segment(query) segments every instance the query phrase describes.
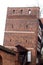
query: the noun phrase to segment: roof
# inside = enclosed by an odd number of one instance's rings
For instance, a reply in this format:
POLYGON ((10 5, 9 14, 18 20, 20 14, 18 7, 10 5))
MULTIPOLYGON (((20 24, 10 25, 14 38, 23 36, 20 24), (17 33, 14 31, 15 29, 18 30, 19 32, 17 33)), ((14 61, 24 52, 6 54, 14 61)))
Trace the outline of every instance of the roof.
POLYGON ((4 47, 12 50, 16 52, 17 52, 17 48, 13 46, 4 46, 4 47))
POLYGON ((5 52, 9 54, 16 55, 15 51, 9 49, 5 47, 0 45, 0 50, 5 52))
POLYGON ((28 50, 24 47, 20 45, 15 46, 17 47, 19 52, 27 52, 28 50))

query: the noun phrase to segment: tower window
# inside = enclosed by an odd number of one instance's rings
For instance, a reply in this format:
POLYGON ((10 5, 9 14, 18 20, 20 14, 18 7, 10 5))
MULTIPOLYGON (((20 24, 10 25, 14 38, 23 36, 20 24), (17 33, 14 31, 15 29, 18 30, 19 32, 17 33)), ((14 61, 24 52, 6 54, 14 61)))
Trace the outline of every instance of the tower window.
POLYGON ((29 8, 28 13, 31 14, 31 10, 29 8))
POLYGON ((12 23, 12 27, 13 29, 13 25, 12 23))
POLYGON ((28 28, 28 25, 26 25, 26 28, 28 28))
POLYGON ((27 44, 27 39, 26 42, 27 44))
POLYGON ((23 11, 24 10, 21 10, 21 15, 23 11))
POLYGON ((10 41, 11 43, 11 38, 10 41))
POLYGON ((15 10, 13 10, 13 14, 15 14, 15 10))

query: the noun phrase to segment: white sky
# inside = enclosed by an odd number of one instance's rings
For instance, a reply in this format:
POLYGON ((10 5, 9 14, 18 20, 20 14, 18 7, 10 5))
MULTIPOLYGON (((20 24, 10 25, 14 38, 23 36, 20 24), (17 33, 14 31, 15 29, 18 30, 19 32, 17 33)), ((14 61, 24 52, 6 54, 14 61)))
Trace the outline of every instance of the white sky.
POLYGON ((3 43, 4 37, 4 33, 6 20, 7 8, 8 7, 30 7, 28 6, 32 7, 35 6, 39 6, 40 8, 41 13, 42 11, 41 16, 42 18, 43 16, 43 0, 0 0, 0 45, 4 44, 3 43))

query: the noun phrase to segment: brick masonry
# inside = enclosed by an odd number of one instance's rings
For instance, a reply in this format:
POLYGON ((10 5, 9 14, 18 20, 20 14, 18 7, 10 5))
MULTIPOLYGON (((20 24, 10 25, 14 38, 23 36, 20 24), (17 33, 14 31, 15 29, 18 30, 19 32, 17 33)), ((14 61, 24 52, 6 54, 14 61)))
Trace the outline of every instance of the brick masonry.
MULTIPOLYGON (((4 35, 4 46, 8 46, 8 47, 10 46, 13 49, 12 46, 15 47, 16 45, 20 45, 31 51, 32 52, 32 59, 31 59, 32 60, 30 64, 28 63, 28 65, 36 65, 36 57, 37 57, 37 43, 38 43, 38 27, 39 27, 39 21, 38 21, 38 18, 39 18, 39 10, 40 8, 39 7, 32 7, 32 8, 31 7, 28 8, 28 7, 26 8, 24 7, 24 8, 9 8, 7 9, 7 19, 6 18, 5 35, 4 35), (21 34, 20 31, 22 31, 21 34), (34 32, 32 33, 32 32, 34 32)), ((4 55, 5 62, 3 61, 5 63, 6 62, 6 64, 3 65, 8 65, 9 62, 9 65, 14 65, 15 63, 14 62, 15 62, 15 56, 10 56, 8 54, 1 52, 4 55), (7 60, 10 59, 10 61, 7 60), (13 58, 11 59, 11 58, 13 58), (8 56, 8 57, 7 57, 8 56), (5 59, 6 58, 6 59, 5 59), (7 63, 8 62, 8 63, 7 63)), ((17 63, 17 65, 19 65, 19 62, 17 61, 16 63, 17 63)), ((17 57, 16 57, 17 59, 19 58, 17 58, 18 57, 18 54, 17 54, 17 57)), ((15 49, 14 49, 15 50, 15 49)))
POLYGON ((0 63, 2 63, 1 65, 15 65, 15 59, 16 59, 14 55, 8 54, 9 53, 3 52, 3 51, 0 51, 0 56, 1 56, 2 60, 0 58, 1 62, 0 63), (15 58, 15 59, 14 58, 15 58))

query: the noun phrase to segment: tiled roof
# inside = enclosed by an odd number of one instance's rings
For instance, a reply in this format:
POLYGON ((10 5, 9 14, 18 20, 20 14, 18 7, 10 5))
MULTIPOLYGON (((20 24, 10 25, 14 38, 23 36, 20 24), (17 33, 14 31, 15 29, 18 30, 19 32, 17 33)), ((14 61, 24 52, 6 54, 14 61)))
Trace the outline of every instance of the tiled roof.
POLYGON ((16 52, 5 47, 0 45, 0 50, 1 50, 7 53, 14 55, 16 55, 16 52))
POLYGON ((17 47, 19 52, 27 52, 28 50, 24 47, 20 45, 15 46, 17 47))

